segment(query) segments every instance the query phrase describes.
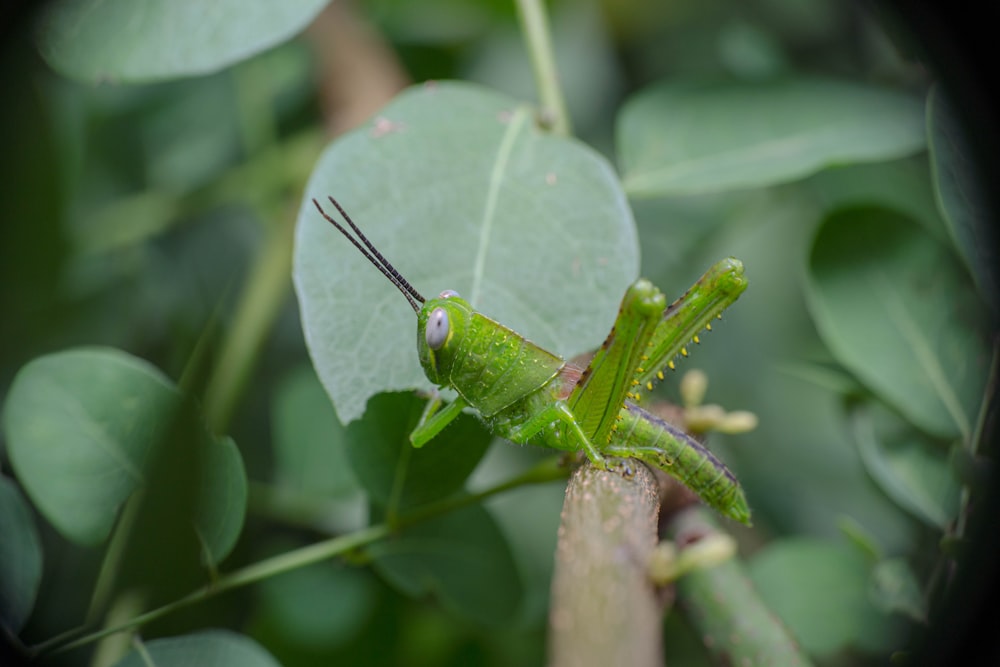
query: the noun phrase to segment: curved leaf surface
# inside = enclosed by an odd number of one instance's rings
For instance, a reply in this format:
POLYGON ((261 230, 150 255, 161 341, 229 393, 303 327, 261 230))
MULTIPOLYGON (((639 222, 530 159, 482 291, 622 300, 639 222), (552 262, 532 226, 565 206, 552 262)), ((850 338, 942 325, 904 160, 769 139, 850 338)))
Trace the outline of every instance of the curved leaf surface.
POLYGON ((412 447, 409 436, 424 409, 425 402, 412 393, 386 393, 373 397, 363 419, 347 427, 347 454, 354 472, 374 503, 382 507, 393 505, 395 511, 416 506, 448 496, 461 488, 484 454, 493 438, 474 416, 462 414, 425 447, 418 449, 412 447))
POLYGON ((652 197, 760 187, 796 180, 831 165, 898 158, 920 151, 925 145, 923 108, 918 101, 893 91, 855 83, 821 79, 792 79, 767 82, 672 82, 651 87, 628 101, 621 111, 616 128, 619 158, 625 187, 630 196, 652 197))
POLYGON ((966 136, 953 110, 936 85, 927 97, 927 128, 929 152, 937 204, 953 240, 970 270, 987 303, 996 304, 1000 291, 1000 272, 996 246, 996 232, 981 190, 985 181, 977 174, 971 158, 966 136))
POLYGON ((963 271, 946 248, 939 245, 909 219, 890 211, 874 208, 841 210, 827 217, 813 242, 807 285, 808 304, 820 335, 838 360, 884 400, 922 430, 945 437, 968 436, 981 401, 990 355, 980 332, 983 311, 963 271))
POLYGON ((961 487, 951 468, 947 450, 928 441, 897 418, 883 409, 858 407, 852 413, 851 428, 865 468, 882 490, 899 505, 925 522, 942 530, 946 529, 959 513, 961 487))
POLYGON ((155 445, 166 437, 180 404, 180 396, 164 375, 146 362, 116 350, 104 348, 84 348, 47 355, 31 361, 20 370, 13 383, 4 410, 4 424, 12 466, 30 498, 43 515, 68 539, 85 544, 97 544, 107 537, 125 500, 145 481, 145 472, 155 445))
POLYGON ((523 587, 508 544, 489 512, 480 505, 473 505, 407 528, 394 537, 377 543, 370 548, 376 570, 404 592, 415 597, 432 594, 456 614, 483 624, 497 624, 510 620, 522 599, 523 587))
POLYGON ((228 436, 204 443, 201 449, 202 458, 199 464, 200 477, 198 491, 198 499, 194 519, 195 529, 202 545, 207 563, 214 566, 221 562, 232 550, 242 530, 248 495, 248 485, 241 455, 233 439, 228 436))
POLYGON ((748 565, 749 574, 761 597, 789 628, 805 650, 813 655, 826 656, 848 647, 863 648, 869 650, 885 650, 894 644, 887 618, 877 610, 869 598, 869 565, 863 553, 842 546, 814 539, 794 538, 774 542, 756 554, 748 565))
POLYGON ((236 0, 219 0, 208 5, 193 0, 147 0, 140 2, 125 0, 62 0, 51 4, 41 24, 38 41, 41 54, 54 69, 69 77, 89 83, 123 82, 139 83, 206 74, 223 68, 285 41, 306 27, 329 0, 296 0, 272 3, 247 3, 236 0))
POLYGON ((612 168, 600 155, 575 140, 547 136, 534 128, 530 112, 515 100, 470 84, 442 83, 405 90, 371 122, 334 142, 324 153, 312 174, 299 215, 296 239, 294 276, 308 347, 318 374, 344 423, 359 418, 369 397, 380 392, 429 386, 416 360, 414 314, 395 288, 320 216, 309 200, 315 197, 334 213, 325 197, 334 195, 382 253, 410 283, 427 297, 454 288, 484 313, 556 353, 569 357, 600 345, 610 326, 625 288, 638 274, 638 248, 633 218, 612 168))
POLYGON ((25 365, 15 377, 4 410, 3 420, 9 455, 16 474, 38 510, 68 539, 91 546, 107 539, 123 503, 138 489, 147 484, 151 467, 159 460, 160 444, 169 448, 171 437, 193 438, 192 450, 203 456, 196 465, 199 475, 193 520, 207 560, 215 564, 231 550, 242 527, 246 503, 246 479, 240 454, 231 439, 217 439, 207 432, 199 417, 181 418, 186 407, 179 392, 155 367, 135 357, 111 348, 79 348, 40 357, 25 365), (174 430, 178 424, 191 425, 192 430, 174 430))
POLYGON ((17 635, 33 609, 42 573, 42 547, 30 508, 11 479, 0 477, 0 626, 17 635))
POLYGON ((115 667, 188 667, 195 665, 202 667, 280 667, 280 665, 264 648, 248 637, 224 630, 210 630, 177 637, 157 639, 144 643, 140 649, 134 649, 118 662, 115 667))
POLYGON ((921 624, 928 624, 928 604, 916 576, 908 562, 903 558, 893 558, 881 561, 874 566, 869 586, 869 596, 873 603, 882 611, 902 614, 921 624))

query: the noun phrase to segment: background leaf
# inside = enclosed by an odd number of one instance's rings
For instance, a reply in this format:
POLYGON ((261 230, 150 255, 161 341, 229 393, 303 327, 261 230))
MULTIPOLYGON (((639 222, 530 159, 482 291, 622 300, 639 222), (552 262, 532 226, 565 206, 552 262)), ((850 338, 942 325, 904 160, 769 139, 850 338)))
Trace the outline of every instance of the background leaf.
POLYGON ((288 572, 262 582, 259 591, 260 598, 257 623, 269 626, 290 642, 311 651, 316 651, 344 644, 359 634, 364 626, 371 621, 379 596, 378 580, 369 571, 335 562, 324 562, 288 572))
POLYGON ((886 612, 899 612, 920 623, 927 624, 927 603, 914 572, 904 558, 894 558, 881 561, 874 566, 872 573, 869 592, 873 603, 880 609, 886 612))
POLYGON ((473 415, 462 414, 422 449, 412 448, 409 437, 425 406, 425 401, 412 393, 388 393, 373 397, 363 419, 347 427, 347 453, 355 474, 375 504, 383 507, 392 504, 395 510, 422 504, 448 496, 460 489, 489 446, 492 436, 473 415))
POLYGON ((989 358, 981 333, 983 309, 952 255, 902 215, 880 208, 840 210, 827 217, 815 238, 809 266, 808 294, 810 309, 821 337, 836 357, 869 388, 921 429, 936 435, 968 437, 981 400, 989 358))
POLYGON ((989 212, 981 190, 984 184, 971 161, 967 138, 946 98, 935 85, 927 96, 927 125, 928 145, 937 205, 947 224, 948 230, 963 259, 970 270, 986 302, 995 306, 1000 292, 1000 278, 996 248, 996 228, 990 222, 989 212))
POLYGON ((194 515, 195 528, 204 548, 207 562, 216 567, 234 547, 242 529, 247 503, 247 481, 239 451, 232 438, 225 437, 204 444, 199 451, 202 456, 199 467, 201 477, 198 489, 198 501, 194 515))
POLYGON ((187 459, 180 464, 185 471, 199 473, 190 490, 197 497, 191 515, 207 560, 215 565, 232 549, 243 525, 247 489, 241 457, 232 439, 215 439, 184 403, 180 394, 159 371, 137 357, 109 348, 79 348, 39 357, 22 368, 15 379, 4 407, 4 427, 12 465, 32 501, 65 538, 91 546, 107 538, 126 499, 150 481, 150 474, 166 470, 164 457, 183 456, 185 452, 202 457, 195 463, 187 459))
POLYGON ((851 429, 867 471, 886 494, 901 506, 925 522, 945 531, 958 514, 961 487, 951 468, 947 449, 927 440, 893 415, 876 406, 855 408, 851 415, 851 429))
POLYGON ((116 663, 116 667, 147 667, 151 664, 161 667, 188 667, 194 665, 201 667, 280 667, 279 663, 264 649, 250 638, 232 632, 221 630, 209 630, 183 636, 153 640, 145 643, 141 650, 133 650, 120 661, 116 663))
POLYGON ((805 78, 749 83, 670 82, 649 88, 631 98, 618 114, 616 133, 624 187, 631 197, 688 194, 764 186, 796 180, 831 165, 898 158, 918 151, 924 146, 923 109, 916 100, 889 90, 855 83, 805 78))
POLYGON ((274 475, 281 486, 305 497, 320 498, 346 498, 356 493, 360 487, 352 471, 346 450, 347 431, 338 420, 329 399, 311 367, 304 365, 288 375, 279 386, 272 410, 272 421, 274 433, 274 475))
POLYGON ((31 510, 13 481, 0 475, 0 625, 11 633, 16 634, 30 615, 33 608, 42 574, 42 547, 31 510))
POLYGON ((609 329, 625 288, 638 274, 638 251, 633 219, 612 168, 598 154, 577 141, 548 136, 533 128, 530 112, 512 99, 468 84, 442 83, 406 90, 367 125, 339 139, 326 150, 312 174, 299 215, 295 253, 294 277, 311 358, 342 422, 360 417, 368 397, 380 392, 429 386, 416 360, 414 316, 395 289, 320 217, 308 199, 334 195, 388 260, 426 297, 454 288, 481 311, 556 353, 569 357, 599 345, 609 329))
POLYGON ((372 546, 370 550, 377 571, 406 593, 415 597, 432 594, 457 615, 484 624, 495 624, 510 620, 522 598, 522 584, 507 543, 492 517, 482 506, 473 505, 407 528, 397 535, 372 546))
POLYGON ((756 554, 749 564, 750 576, 761 597, 791 630, 806 651, 815 656, 826 656, 848 647, 882 651, 893 644, 892 627, 887 618, 873 606, 868 597, 869 565, 863 554, 840 545, 815 539, 795 538, 773 542, 756 554))
POLYGON ((22 485, 42 514, 67 538, 85 544, 96 544, 107 538, 121 505, 145 481, 145 470, 156 444, 164 439, 180 406, 180 396, 166 378, 148 363, 116 350, 105 348, 82 348, 43 356, 25 365, 15 378, 4 408, 4 425, 10 459, 22 485))
POLYGON ((204 74, 218 70, 278 44, 303 29, 329 0, 293 0, 288 2, 248 4, 232 0, 217 1, 209 7, 190 0, 148 0, 139 4, 123 0, 63 0, 51 4, 39 30, 39 50, 52 67, 66 76, 90 83, 123 82, 137 83, 204 74))

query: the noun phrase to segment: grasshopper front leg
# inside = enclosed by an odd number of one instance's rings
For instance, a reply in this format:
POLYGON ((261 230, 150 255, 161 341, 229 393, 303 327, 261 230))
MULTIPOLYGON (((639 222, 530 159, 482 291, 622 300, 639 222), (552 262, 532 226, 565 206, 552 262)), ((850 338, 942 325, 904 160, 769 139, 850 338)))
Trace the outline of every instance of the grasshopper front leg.
POLYGON ((429 401, 417 425, 411 433, 410 438, 411 443, 414 448, 420 448, 433 438, 457 417, 468 404, 460 396, 441 410, 442 400, 439 394, 435 391, 433 396, 429 401))
POLYGON ((581 427, 580 423, 565 401, 558 399, 527 420, 510 429, 504 436, 515 442, 526 443, 538 434, 543 434, 542 441, 557 447, 574 451, 584 451, 594 466, 603 469, 608 469, 606 460, 581 427))

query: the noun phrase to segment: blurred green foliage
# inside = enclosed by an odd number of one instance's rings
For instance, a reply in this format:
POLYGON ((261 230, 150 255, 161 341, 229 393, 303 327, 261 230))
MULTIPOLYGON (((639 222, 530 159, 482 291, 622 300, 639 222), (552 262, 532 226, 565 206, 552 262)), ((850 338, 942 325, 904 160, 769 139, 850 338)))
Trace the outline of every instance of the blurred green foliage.
MULTIPOLYGON (((95 629, 183 596, 222 572, 369 526, 430 502, 457 500, 515 477, 548 453, 496 444, 471 418, 415 454, 404 439, 421 405, 408 394, 373 397, 362 420, 343 427, 319 386, 331 380, 313 368, 291 283, 290 229, 316 215, 303 195, 308 183, 340 198, 371 192, 361 224, 379 242, 404 224, 427 244, 392 251, 389 259, 418 273, 470 247, 451 241, 473 195, 450 180, 421 184, 418 176, 455 154, 434 144, 372 153, 385 124, 377 115, 328 150, 352 160, 313 173, 338 110, 357 100, 373 115, 385 102, 362 84, 396 69, 415 82, 460 78, 529 104, 537 97, 513 2, 369 0, 352 4, 290 3, 282 20, 249 9, 194 11, 185 3, 145 3, 166 14, 88 22, 72 15, 47 16, 4 45, 0 251, 0 396, 5 403, 0 511, 0 623, 29 647, 90 620, 95 629), (238 444, 239 458, 199 465, 228 472, 213 500, 233 508, 209 513, 224 526, 204 572, 196 557, 173 569, 174 554, 214 543, 170 516, 174 500, 193 513, 200 477, 182 469, 191 459, 160 458, 162 481, 116 515, 133 486, 99 507, 112 537, 73 534, 47 507, 86 510, 65 456, 33 468, 18 457, 75 443, 51 430, 134 433, 150 426, 126 420, 157 402, 136 388, 118 391, 96 371, 23 407, 17 392, 38 357, 82 346, 112 347, 144 376, 191 397, 176 441, 238 444), (362 21, 365 48, 329 55, 337 22, 362 21), (144 48, 143 34, 176 24, 177 62, 144 48), (249 485, 249 507, 238 543, 231 544, 234 518, 242 515, 238 487, 249 485), (74 410, 74 391, 126 422, 74 410), (215 24, 234 30, 235 40, 203 36, 215 24), (139 591, 140 607, 128 613, 126 591, 139 591), (379 159, 398 167, 388 179, 379 159)), ((714 437, 710 444, 740 477, 754 512, 754 531, 737 531, 756 587, 821 665, 883 663, 944 595, 951 558, 938 544, 966 538, 968 500, 983 475, 980 446, 992 358, 989 303, 996 281, 977 235, 983 218, 962 152, 960 132, 924 67, 904 57, 861 6, 829 0, 764 0, 755 3, 558 0, 549 5, 557 68, 577 137, 618 168, 607 179, 630 197, 612 234, 627 246, 638 231, 642 275, 677 297, 713 260, 732 254, 746 264, 751 288, 688 361, 712 377, 707 401, 756 413, 761 425, 752 434, 714 437), (654 174, 641 188, 628 186, 637 163, 654 174), (693 186, 659 178, 665 170, 694 176, 693 186), (706 82, 717 95, 692 98, 690 82, 706 82)), ((544 663, 546 610, 562 487, 524 486, 407 527, 397 536, 189 607, 141 628, 158 664, 190 664, 191 656, 212 654, 223 664, 523 665, 544 663)), ((552 299, 581 286, 572 272, 543 265, 553 254, 532 211, 537 193, 527 187, 513 211, 524 224, 499 244, 514 294, 543 289, 552 299)), ((359 261, 303 277, 321 292, 355 291, 372 312, 340 311, 334 315, 372 327, 410 310, 359 261)), ((664 627, 670 661, 707 664, 690 628, 672 614, 664 627)), ((566 318, 547 306, 522 311, 526 336, 558 336, 566 318)), ((401 387, 394 364, 365 364, 378 392, 401 387)), ((371 337, 363 331, 325 342, 362 359, 371 337)), ((622 287, 603 280, 583 287, 614 304, 622 287)), ((53 664, 88 663, 91 646, 47 658, 53 664)), ((386 325, 411 355, 412 328, 386 325)), ((134 468, 115 456, 109 473, 125 480, 134 468)), ((100 644, 99 665, 118 658, 113 644, 100 644)), ((666 382, 660 393, 677 402, 676 383, 666 382)))

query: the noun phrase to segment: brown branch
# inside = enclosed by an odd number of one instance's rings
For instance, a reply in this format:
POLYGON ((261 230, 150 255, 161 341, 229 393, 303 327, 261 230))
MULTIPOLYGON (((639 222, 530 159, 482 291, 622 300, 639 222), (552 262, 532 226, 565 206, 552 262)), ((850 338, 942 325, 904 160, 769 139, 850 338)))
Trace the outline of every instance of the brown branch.
POLYGON ((624 475, 621 470, 603 471, 586 464, 577 469, 568 483, 562 514, 552 588, 549 648, 550 666, 615 665, 662 665, 662 602, 648 576, 647 565, 657 540, 658 486, 655 476, 643 465, 629 460, 626 464, 634 474, 624 475))

